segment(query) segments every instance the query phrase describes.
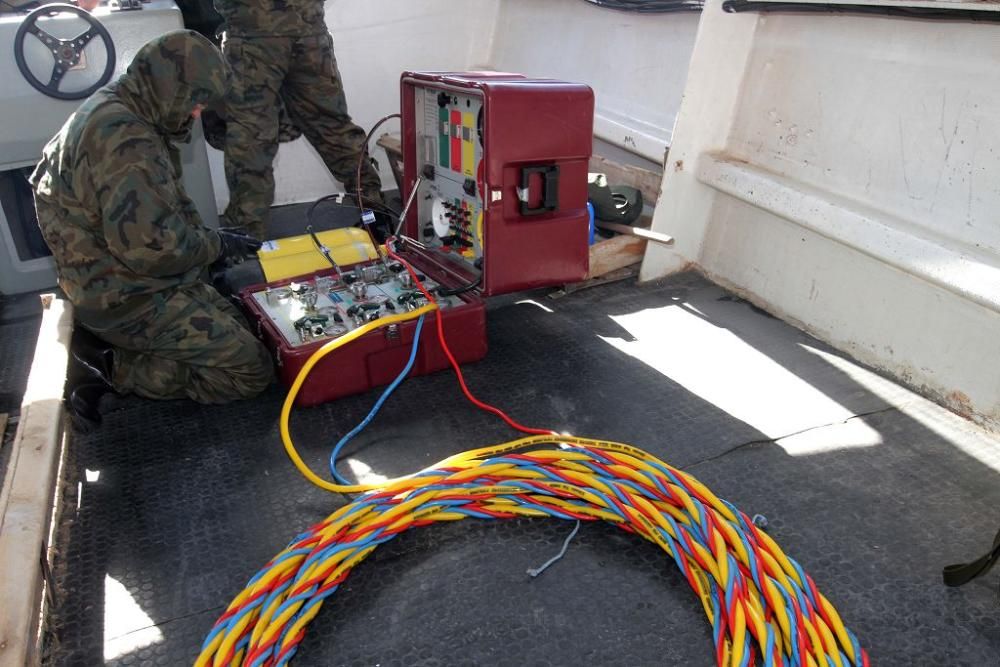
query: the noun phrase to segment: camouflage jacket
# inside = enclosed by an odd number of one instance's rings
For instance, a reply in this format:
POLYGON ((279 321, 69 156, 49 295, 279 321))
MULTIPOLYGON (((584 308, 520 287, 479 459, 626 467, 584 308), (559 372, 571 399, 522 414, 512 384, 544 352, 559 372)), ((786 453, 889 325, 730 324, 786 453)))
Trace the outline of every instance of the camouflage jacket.
POLYGON ((227 36, 246 37, 289 36, 313 36, 327 33, 324 0, 214 0, 215 9, 224 19, 227 36))
POLYGON ((55 258, 60 286, 74 305, 79 319, 94 330, 107 330, 143 318, 178 287, 197 281, 205 267, 219 257, 221 241, 214 231, 206 229, 181 183, 179 154, 173 143, 190 136, 194 105, 216 102, 226 94, 227 70, 220 53, 206 38, 189 31, 174 31, 153 40, 140 49, 126 72, 115 82, 104 87, 84 102, 43 150, 43 157, 31 177, 40 229, 55 258))

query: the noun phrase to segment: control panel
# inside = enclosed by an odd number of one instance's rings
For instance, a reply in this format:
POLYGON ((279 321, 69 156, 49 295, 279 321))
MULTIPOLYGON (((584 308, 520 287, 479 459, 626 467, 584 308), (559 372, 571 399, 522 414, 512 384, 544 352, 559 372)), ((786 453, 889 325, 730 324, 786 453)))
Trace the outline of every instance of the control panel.
POLYGON ((416 141, 420 155, 420 167, 425 185, 417 201, 417 214, 420 221, 420 240, 427 246, 447 252, 478 269, 483 252, 482 156, 483 97, 472 92, 447 91, 431 88, 420 88, 415 98, 416 141))
MULTIPOLYGON (((385 316, 414 310, 426 304, 426 299, 413 283, 410 274, 399 264, 373 263, 339 275, 333 271, 317 274, 310 279, 290 282, 279 286, 267 286, 250 294, 259 309, 273 324, 290 349, 316 342, 326 342, 385 316)), ((440 308, 445 309, 462 304, 462 300, 455 296, 440 296, 434 293, 439 284, 418 274, 423 286, 433 294, 440 308)))
POLYGON ((422 257, 465 286, 487 296, 579 281, 586 277, 589 257, 588 244, 587 177, 593 137, 594 91, 582 84, 493 72, 404 72, 401 78, 401 104, 403 163, 402 193, 404 201, 412 201, 403 224, 403 249, 422 257))

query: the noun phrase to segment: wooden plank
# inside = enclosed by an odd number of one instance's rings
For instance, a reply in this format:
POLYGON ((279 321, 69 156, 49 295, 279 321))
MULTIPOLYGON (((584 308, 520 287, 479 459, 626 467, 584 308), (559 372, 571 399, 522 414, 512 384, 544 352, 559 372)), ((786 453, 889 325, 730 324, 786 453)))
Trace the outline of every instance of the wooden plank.
POLYGON ((3 438, 5 434, 8 420, 8 413, 0 413, 0 443, 2 443, 3 438))
POLYGON ((595 155, 590 158, 589 171, 593 173, 604 173, 607 177, 609 185, 626 185, 639 189, 643 196, 645 203, 655 206, 659 198, 661 184, 663 177, 662 169, 655 171, 646 169, 632 165, 627 165, 605 157, 595 155))
POLYGON ((647 245, 647 240, 636 237, 624 235, 620 235, 612 238, 600 241, 590 247, 590 265, 587 279, 597 278, 616 270, 641 262, 647 245))
POLYGON ((60 464, 65 445, 63 396, 72 326, 72 305, 51 295, 43 295, 43 315, 34 356, 15 434, 6 478, 0 498, 0 606, 0 667, 19 667, 38 664, 39 620, 43 610, 44 573, 42 563, 47 554, 60 464))
POLYGON ((403 191, 403 157, 401 141, 398 137, 388 134, 384 134, 377 140, 377 145, 383 148, 386 152, 396 185, 401 194, 403 191))
POLYGON ((637 276, 639 272, 639 268, 638 263, 630 266, 615 270, 598 277, 589 279, 576 283, 568 284, 556 291, 548 294, 548 298, 553 299, 558 299, 579 291, 589 288, 629 279, 637 276))
POLYGON ((377 145, 383 148, 388 153, 396 155, 400 158, 402 158, 402 146, 400 137, 386 133, 380 136, 377 141, 377 145))

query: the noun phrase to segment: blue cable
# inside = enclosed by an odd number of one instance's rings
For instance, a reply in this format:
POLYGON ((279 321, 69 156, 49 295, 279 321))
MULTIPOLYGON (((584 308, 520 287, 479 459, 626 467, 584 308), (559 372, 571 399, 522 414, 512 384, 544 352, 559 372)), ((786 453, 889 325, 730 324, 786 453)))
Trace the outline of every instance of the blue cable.
POLYGON ((336 466, 336 462, 343 446, 364 429, 373 419, 387 399, 410 372, 415 362, 423 323, 425 315, 421 315, 417 321, 410 357, 404 369, 386 389, 377 401, 367 416, 352 430, 340 439, 332 451, 330 456, 329 465, 331 474, 338 483, 345 485, 353 484, 338 473, 336 466))

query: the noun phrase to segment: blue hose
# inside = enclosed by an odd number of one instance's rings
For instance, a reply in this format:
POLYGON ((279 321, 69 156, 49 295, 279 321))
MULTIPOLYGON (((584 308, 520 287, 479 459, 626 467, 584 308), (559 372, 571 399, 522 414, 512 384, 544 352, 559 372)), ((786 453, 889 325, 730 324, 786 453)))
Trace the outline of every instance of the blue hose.
POLYGON ((333 449, 330 456, 329 464, 331 475, 340 484, 348 485, 352 483, 340 475, 336 468, 336 462, 343 446, 364 429, 374 418, 384 403, 392 393, 406 377, 412 369, 415 362, 423 323, 425 315, 421 315, 417 321, 410 357, 404 369, 386 389, 377 401, 371 411, 357 426, 344 436, 340 440, 333 449))

